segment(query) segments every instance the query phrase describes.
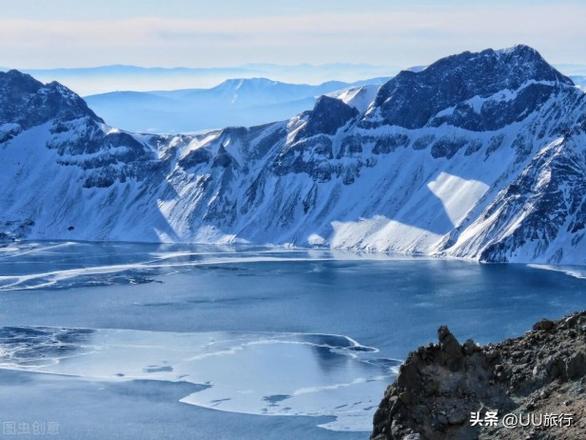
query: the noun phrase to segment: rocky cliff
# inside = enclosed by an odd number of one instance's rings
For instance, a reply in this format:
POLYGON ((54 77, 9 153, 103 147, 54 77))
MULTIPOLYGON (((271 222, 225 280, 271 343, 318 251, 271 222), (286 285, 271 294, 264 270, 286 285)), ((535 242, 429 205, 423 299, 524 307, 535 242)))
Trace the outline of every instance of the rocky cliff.
POLYGON ((469 339, 461 345, 445 326, 438 330, 439 342, 412 352, 402 366, 396 382, 388 388, 374 418, 373 440, 384 440, 531 439, 562 439, 573 440, 586 438, 586 311, 555 322, 544 320, 535 324, 533 330, 518 338, 480 347, 469 339))

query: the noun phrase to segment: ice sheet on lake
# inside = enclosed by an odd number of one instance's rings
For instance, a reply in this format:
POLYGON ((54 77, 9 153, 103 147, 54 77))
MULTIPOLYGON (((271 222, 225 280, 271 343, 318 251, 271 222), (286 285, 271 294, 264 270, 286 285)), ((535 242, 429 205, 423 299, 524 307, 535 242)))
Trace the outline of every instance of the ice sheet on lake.
POLYGON ((370 431, 373 414, 386 385, 394 379, 399 362, 379 357, 378 350, 364 346, 346 336, 319 334, 285 333, 181 333, 122 330, 99 330, 40 328, 11 328, 0 328, 0 368, 72 375, 94 380, 120 380, 149 379, 165 381, 184 381, 209 386, 201 391, 186 396, 180 400, 188 404, 225 411, 263 415, 335 416, 336 420, 322 426, 334 430, 370 431))
POLYGON ((14 242, 0 248, 0 291, 11 291, 45 289, 64 289, 76 287, 140 284, 153 282, 161 275, 173 272, 193 270, 198 268, 223 267, 256 263, 264 263, 343 260, 375 260, 407 258, 387 255, 366 254, 314 249, 293 249, 252 247, 248 249, 222 248, 216 246, 162 245, 153 246, 149 253, 148 247, 130 244, 108 243, 90 246, 82 242, 14 242))

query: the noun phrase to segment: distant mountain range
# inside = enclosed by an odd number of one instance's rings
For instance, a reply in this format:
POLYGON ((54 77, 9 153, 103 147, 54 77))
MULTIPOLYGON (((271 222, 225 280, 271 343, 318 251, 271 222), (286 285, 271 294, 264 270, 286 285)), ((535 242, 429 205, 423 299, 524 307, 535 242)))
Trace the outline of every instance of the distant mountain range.
MULTIPOLYGON (((43 82, 57 81, 83 96, 99 94, 115 91, 144 91, 177 89, 210 88, 230 78, 245 78, 266 77, 280 82, 317 84, 333 80, 337 80, 350 83, 366 78, 393 76, 402 69, 416 71, 424 69, 424 65, 409 67, 404 66, 338 63, 318 65, 305 64, 291 65, 265 64, 252 64, 218 67, 148 67, 129 65, 110 65, 90 67, 68 67, 25 69, 18 69, 43 82)), ((586 76, 586 65, 576 64, 565 64, 556 66, 564 75, 582 77, 586 76)), ((0 67, 0 71, 7 71, 16 66, 0 67)))
MULTIPOLYGON (((586 265, 586 94, 528 46, 517 46, 510 49, 467 52, 444 58, 419 71, 403 71, 374 90, 370 85, 317 99, 312 109, 282 121, 251 127, 234 127, 198 134, 144 135, 111 128, 75 93, 58 83, 44 84, 16 70, 0 74, 0 232, 3 238, 231 243, 238 242, 321 247, 452 257, 494 262, 527 262, 586 265)), ((224 84, 229 99, 246 102, 245 94, 234 93, 239 84, 224 84)))
MULTIPOLYGON (((362 79, 393 75, 399 71, 399 67, 380 66, 365 64, 349 64, 338 63, 318 65, 305 64, 293 65, 261 64, 249 64, 237 66, 217 67, 147 67, 128 65, 116 65, 74 68, 24 69, 20 71, 30 74, 42 82, 58 81, 82 96, 118 91, 141 91, 202 88, 210 88, 230 78, 246 78, 267 77, 280 82, 317 84, 333 80, 348 82, 354 82, 362 79)), ((6 72, 9 68, 0 68, 6 72)))
MULTIPOLYGON (((101 115, 109 124, 132 131, 161 133, 192 132, 229 126, 245 126, 258 125, 278 120, 288 119, 296 114, 312 108, 319 96, 328 94, 341 95, 350 90, 356 91, 363 86, 371 86, 375 90, 389 78, 376 78, 351 84, 337 81, 331 81, 318 85, 292 84, 275 81, 264 78, 227 80, 215 87, 208 89, 189 89, 169 91, 134 92, 114 92, 84 97, 86 102, 96 113, 101 115)), ((375 94, 371 92, 368 96, 372 98, 375 94)))

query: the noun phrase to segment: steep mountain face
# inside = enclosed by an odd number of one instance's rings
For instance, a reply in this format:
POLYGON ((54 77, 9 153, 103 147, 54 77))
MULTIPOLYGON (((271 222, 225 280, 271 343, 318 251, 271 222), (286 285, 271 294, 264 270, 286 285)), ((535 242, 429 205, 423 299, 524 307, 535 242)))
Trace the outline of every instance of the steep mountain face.
POLYGON ((371 114, 378 116, 377 120, 388 125, 397 125, 407 128, 421 128, 427 125, 440 126, 445 123, 475 131, 497 129, 523 118, 530 112, 547 100, 551 93, 551 86, 555 84, 573 85, 572 81, 558 72, 545 61, 535 50, 525 46, 518 46, 511 50, 495 51, 491 49, 475 54, 467 52, 440 60, 418 73, 406 70, 384 85, 377 97, 371 114), (487 105, 483 100, 505 90, 519 92, 514 100, 490 100, 487 105), (476 97, 479 107, 475 107, 475 102, 469 101, 476 97), (448 112, 439 114, 443 110, 448 112))
MULTIPOLYGON (((287 121, 249 128, 229 128, 195 136, 137 135, 110 128, 86 108, 66 99, 71 92, 59 87, 59 114, 46 113, 32 124, 22 124, 13 113, 1 113, 0 146, 3 172, 0 176, 0 226, 6 235, 38 239, 135 240, 141 241, 245 242, 323 246, 361 250, 452 256, 491 261, 516 261, 586 265, 584 178, 586 167, 586 95, 531 48, 519 46, 508 50, 465 53, 440 60, 419 72, 404 72, 386 83, 368 106, 330 97, 320 97, 313 108, 287 121)), ((16 103, 41 84, 25 75, 20 74, 23 86, 16 90, 5 77, 0 77, 0 101, 16 103)))
POLYGON ((0 126, 12 124, 12 132, 27 129, 51 120, 66 121, 81 117, 86 117, 102 122, 87 106, 81 98, 58 83, 54 82, 44 85, 31 77, 14 70, 5 73, 0 71, 0 126))
POLYGON ((375 84, 369 84, 367 85, 353 87, 329 94, 331 96, 341 100, 345 103, 355 108, 361 113, 365 112, 370 104, 374 99, 380 87, 375 84))

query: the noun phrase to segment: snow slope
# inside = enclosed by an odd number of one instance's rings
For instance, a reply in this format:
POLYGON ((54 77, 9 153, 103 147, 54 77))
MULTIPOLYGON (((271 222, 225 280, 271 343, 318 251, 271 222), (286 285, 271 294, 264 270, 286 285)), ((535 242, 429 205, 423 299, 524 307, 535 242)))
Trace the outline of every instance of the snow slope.
POLYGON ((278 245, 323 246, 360 250, 460 257, 486 261, 507 261, 549 264, 586 264, 586 245, 583 240, 586 221, 586 95, 531 48, 520 46, 501 51, 467 52, 440 60, 420 72, 402 72, 380 88, 369 105, 347 105, 343 98, 319 97, 314 108, 286 121, 248 128, 228 128, 199 135, 138 135, 110 128, 62 87, 48 104, 39 98, 58 86, 41 84, 15 71, 0 76, 0 102, 10 103, 16 111, 0 110, 0 188, 0 228, 5 236, 38 239, 177 241, 227 243, 237 241, 278 245), (28 120, 15 117, 22 105, 35 110, 28 120))

